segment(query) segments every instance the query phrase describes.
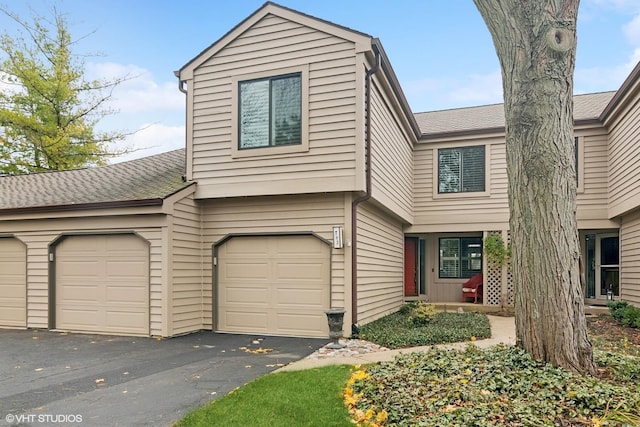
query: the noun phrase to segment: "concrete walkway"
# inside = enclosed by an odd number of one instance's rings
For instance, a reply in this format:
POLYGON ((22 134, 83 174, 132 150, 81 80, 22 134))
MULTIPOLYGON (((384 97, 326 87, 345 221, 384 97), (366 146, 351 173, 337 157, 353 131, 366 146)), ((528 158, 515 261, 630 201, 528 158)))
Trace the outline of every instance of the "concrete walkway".
MULTIPOLYGON (((277 372, 310 369, 335 364, 348 364, 353 365, 374 363, 393 360, 397 355, 428 350, 433 346, 421 346, 415 347, 375 352, 346 356, 340 356, 317 359, 307 357, 307 358, 296 361, 277 370, 277 372)), ((513 317, 506 317, 487 315, 491 328, 491 338, 479 340, 473 342, 477 347, 484 348, 499 344, 504 344, 511 345, 515 344, 515 323, 513 317)), ((440 348, 453 349, 464 349, 471 341, 439 345, 440 348)))

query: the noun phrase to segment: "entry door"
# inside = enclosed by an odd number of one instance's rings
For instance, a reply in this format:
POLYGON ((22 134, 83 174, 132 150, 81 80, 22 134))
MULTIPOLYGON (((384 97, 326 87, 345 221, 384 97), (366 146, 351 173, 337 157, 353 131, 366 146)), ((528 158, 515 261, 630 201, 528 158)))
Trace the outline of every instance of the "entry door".
POLYGON ((418 284, 417 286, 418 279, 417 260, 418 246, 417 248, 418 239, 411 237, 405 237, 405 251, 404 282, 404 288, 405 296, 418 296, 418 284))
POLYGON ((613 298, 619 296, 619 237, 618 233, 603 233, 601 234, 590 234, 586 236, 586 247, 587 251, 585 271, 586 281, 586 297, 602 301, 606 301, 610 290, 613 298))

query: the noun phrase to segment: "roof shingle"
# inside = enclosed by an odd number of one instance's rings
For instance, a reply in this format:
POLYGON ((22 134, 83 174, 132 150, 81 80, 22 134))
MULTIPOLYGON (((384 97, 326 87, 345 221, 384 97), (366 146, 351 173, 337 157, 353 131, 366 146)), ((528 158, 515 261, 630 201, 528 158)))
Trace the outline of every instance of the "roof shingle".
MULTIPOLYGON (((414 114, 424 137, 452 133, 469 132, 492 129, 501 129, 505 127, 503 103, 482 106, 418 113, 414 114)), ((574 95, 574 121, 589 120, 597 120, 615 93, 614 91, 579 95, 574 95)))
POLYGON ((73 170, 0 177, 0 211, 48 207, 54 207, 163 199, 190 185, 182 179, 185 166, 185 150, 181 149, 134 160, 100 167, 73 170))

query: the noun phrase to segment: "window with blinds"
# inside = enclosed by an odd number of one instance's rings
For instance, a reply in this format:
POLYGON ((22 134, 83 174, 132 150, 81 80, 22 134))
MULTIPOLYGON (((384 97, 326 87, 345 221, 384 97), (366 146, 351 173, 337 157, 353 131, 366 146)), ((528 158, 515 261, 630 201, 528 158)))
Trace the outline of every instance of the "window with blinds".
POLYGON ((469 278, 478 273, 482 272, 482 238, 478 237, 452 237, 448 238, 439 238, 439 278, 469 278))
POLYGON ((274 146, 301 144, 302 140, 301 131, 301 102, 302 98, 301 83, 301 73, 239 82, 239 149, 247 149, 274 146))
POLYGON ((471 146, 469 147, 463 147, 440 149, 438 151, 438 193, 444 193, 479 192, 485 192, 485 146, 471 146))

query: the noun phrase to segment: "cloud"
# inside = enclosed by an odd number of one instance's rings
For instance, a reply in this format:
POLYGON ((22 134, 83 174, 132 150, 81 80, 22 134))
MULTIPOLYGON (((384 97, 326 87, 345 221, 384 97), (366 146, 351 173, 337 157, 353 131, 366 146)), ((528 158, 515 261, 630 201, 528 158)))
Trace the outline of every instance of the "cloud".
POLYGON ((127 147, 131 152, 112 160, 111 163, 114 163, 131 160, 177 149, 185 147, 185 126, 170 126, 162 124, 143 124, 138 131, 125 139, 125 141, 118 144, 119 148, 127 147))
POLYGON ((579 69, 575 69, 574 82, 575 93, 582 93, 599 92, 605 90, 617 90, 640 60, 640 46, 634 50, 625 63, 616 65, 579 69))
POLYGON ((640 46, 640 15, 636 15, 631 21, 623 26, 623 31, 629 42, 634 45, 640 46))
POLYGON ((486 74, 475 74, 454 78, 435 79, 431 78, 405 82, 403 87, 409 102, 415 112, 436 110, 497 103, 503 102, 501 73, 498 69, 486 74))
POLYGON ((463 83, 458 89, 453 91, 450 96, 453 101, 458 101, 462 104, 474 104, 478 105, 482 104, 499 103, 503 101, 502 90, 502 79, 501 72, 499 69, 487 74, 482 75, 476 74, 468 76, 467 81, 463 83))
POLYGON ((151 72, 143 68, 133 65, 126 65, 107 62, 105 63, 87 63, 87 77, 91 79, 103 79, 109 81, 125 77, 129 78, 116 87, 113 93, 113 98, 109 101, 109 106, 123 113, 137 113, 151 111, 183 111, 185 107, 184 95, 178 89, 178 81, 160 82, 155 81, 151 72))

